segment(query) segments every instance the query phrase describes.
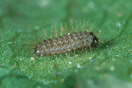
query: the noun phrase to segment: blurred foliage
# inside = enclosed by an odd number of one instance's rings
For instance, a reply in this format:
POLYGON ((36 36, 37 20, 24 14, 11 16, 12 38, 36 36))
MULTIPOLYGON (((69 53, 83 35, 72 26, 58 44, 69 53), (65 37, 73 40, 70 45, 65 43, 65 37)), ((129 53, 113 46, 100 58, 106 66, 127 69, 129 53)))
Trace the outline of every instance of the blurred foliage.
POLYGON ((0 88, 26 88, 24 87, 33 88, 55 87, 66 88, 119 88, 117 87, 124 88, 131 88, 132 74, 132 39, 132 10, 131 8, 132 0, 71 0, 0 0, 0 68, 0 88), (51 30, 50 26, 54 25, 58 28, 60 27, 60 23, 65 24, 65 23, 70 24, 71 22, 75 23, 77 19, 78 22, 82 22, 85 20, 89 20, 89 28, 94 24, 94 28, 99 26, 100 29, 98 30, 102 32, 100 39, 105 42, 97 49, 92 51, 93 52, 88 52, 81 54, 69 56, 55 57, 56 58, 48 57, 44 57, 38 58, 31 54, 32 48, 28 45, 32 40, 39 41, 33 36, 39 36, 38 30, 43 34, 42 30, 47 31, 48 36, 51 30), (31 57, 34 57, 35 60, 31 60, 31 57))

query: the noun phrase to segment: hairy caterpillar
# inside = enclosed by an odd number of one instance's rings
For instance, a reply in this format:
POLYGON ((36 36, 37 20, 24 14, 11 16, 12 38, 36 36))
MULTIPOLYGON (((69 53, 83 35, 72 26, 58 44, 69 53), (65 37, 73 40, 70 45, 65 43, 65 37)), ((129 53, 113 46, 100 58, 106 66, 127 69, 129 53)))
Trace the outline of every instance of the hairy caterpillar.
POLYGON ((79 48, 83 48, 88 47, 89 49, 96 48, 97 48, 98 44, 98 38, 91 32, 87 33, 89 32, 85 31, 84 32, 80 32, 68 33, 68 35, 61 36, 57 37, 59 38, 55 37, 53 39, 49 38, 47 41, 45 40, 41 43, 38 44, 35 48, 35 56, 50 55, 56 54, 60 54, 64 53, 69 52, 72 50, 75 50, 79 48))

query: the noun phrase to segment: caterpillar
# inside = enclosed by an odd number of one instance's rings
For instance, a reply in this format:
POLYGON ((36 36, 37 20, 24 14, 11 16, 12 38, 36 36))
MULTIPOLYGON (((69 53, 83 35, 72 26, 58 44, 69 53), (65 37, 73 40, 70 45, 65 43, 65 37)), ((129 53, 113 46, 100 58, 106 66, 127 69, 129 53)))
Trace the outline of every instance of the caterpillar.
POLYGON ((74 32, 73 34, 65 35, 62 37, 63 36, 59 36, 59 38, 55 38, 53 39, 49 38, 47 42, 45 39, 43 43, 39 43, 39 45, 35 47, 35 56, 39 56, 47 54, 48 55, 55 54, 59 54, 69 52, 72 50, 76 50, 75 49, 87 47, 91 49, 92 48, 96 48, 98 45, 98 38, 91 32, 89 33, 85 31, 84 32, 80 32, 78 33, 74 32))
MULTIPOLYGON (((60 25, 61 33, 65 32, 63 31, 64 29, 68 30, 70 29, 70 31, 67 31, 66 34, 62 34, 61 36, 57 36, 59 35, 55 27, 56 35, 56 37, 55 37, 53 32, 50 33, 53 35, 53 38, 48 38, 46 37, 50 37, 46 35, 48 34, 46 32, 45 34, 46 39, 43 40, 43 42, 38 42, 40 43, 35 46, 35 56, 37 57, 45 55, 63 54, 64 53, 71 52, 72 50, 76 51, 75 50, 85 49, 87 48, 91 50, 93 49, 91 48, 97 48, 99 43, 100 42, 102 41, 98 40, 97 36, 92 32, 88 32, 89 30, 85 27, 89 27, 87 26, 89 21, 85 24, 85 20, 82 27, 81 25, 81 21, 78 26, 77 24, 77 20, 76 23, 76 27, 75 29, 73 25, 69 28, 67 29, 65 25, 65 29, 64 27, 60 25), (72 30, 74 32, 69 32, 72 30)), ((51 31, 53 27, 54 26, 51 26, 51 31)), ((92 27, 89 29, 91 30, 93 26, 92 24, 92 27)))

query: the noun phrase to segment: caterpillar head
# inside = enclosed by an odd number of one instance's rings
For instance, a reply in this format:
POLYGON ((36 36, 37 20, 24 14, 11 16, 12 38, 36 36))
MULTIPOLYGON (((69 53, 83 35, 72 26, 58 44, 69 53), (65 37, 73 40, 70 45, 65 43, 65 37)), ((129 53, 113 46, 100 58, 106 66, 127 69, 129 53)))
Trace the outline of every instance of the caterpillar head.
POLYGON ((93 36, 93 40, 91 45, 93 48, 97 48, 98 44, 98 38, 91 32, 89 33, 93 36))

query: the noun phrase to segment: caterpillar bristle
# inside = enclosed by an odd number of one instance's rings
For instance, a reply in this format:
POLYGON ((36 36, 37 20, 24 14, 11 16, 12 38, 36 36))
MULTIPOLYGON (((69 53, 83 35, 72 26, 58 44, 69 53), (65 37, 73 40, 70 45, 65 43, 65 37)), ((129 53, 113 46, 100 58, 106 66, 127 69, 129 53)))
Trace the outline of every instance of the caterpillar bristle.
POLYGON ((33 36, 35 35, 31 33, 32 36, 37 40, 39 39, 35 36, 33 36))
POLYGON ((82 28, 84 29, 85 25, 85 21, 84 19, 83 26, 82 28))
POLYGON ((98 26, 92 30, 95 34, 100 28, 100 26, 98 26))
POLYGON ((46 40, 48 37, 46 31, 44 31, 45 36, 46 40))
MULTIPOLYGON (((39 29, 38 32, 40 36, 41 39, 41 35, 43 40, 44 40, 44 37, 41 31, 39 29)), ((39 41, 40 41, 40 40, 39 39, 39 41)))
POLYGON ((93 27, 95 23, 96 22, 94 22, 89 31, 91 32, 93 27))
POLYGON ((104 43, 104 41, 99 40, 99 42, 104 43))

